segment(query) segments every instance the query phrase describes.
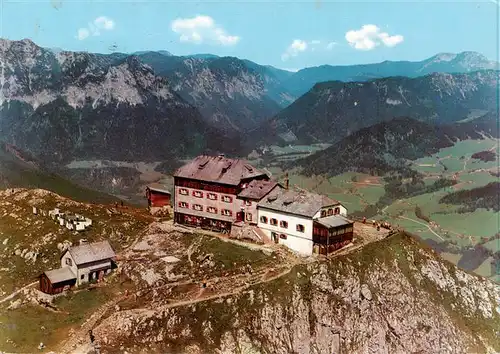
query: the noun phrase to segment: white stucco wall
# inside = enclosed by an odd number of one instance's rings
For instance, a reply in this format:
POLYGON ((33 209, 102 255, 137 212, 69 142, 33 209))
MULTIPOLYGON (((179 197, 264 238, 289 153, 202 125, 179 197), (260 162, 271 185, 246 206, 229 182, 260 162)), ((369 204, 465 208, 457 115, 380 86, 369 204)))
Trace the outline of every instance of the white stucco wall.
MULTIPOLYGON (((322 208, 314 215, 314 219, 320 218, 321 216, 321 211, 325 210, 324 211, 328 214, 325 216, 329 216, 328 213, 328 209, 333 209, 333 210, 337 207, 341 208, 340 209, 340 215, 344 216, 345 218, 347 215, 347 209, 342 205, 337 204, 337 205, 330 206, 322 208)), ((334 215, 333 213, 332 215, 334 215)))
POLYGON ((77 285, 80 285, 89 281, 89 273, 96 269, 100 269, 105 268, 105 274, 109 274, 112 265, 110 260, 105 260, 101 261, 78 266, 75 264, 74 260, 71 255, 67 250, 61 259, 61 267, 69 266, 75 275, 76 277, 77 285), (66 259, 71 259, 71 266, 66 264, 66 259))
MULTIPOLYGON (((89 273, 93 272, 97 269, 103 269, 103 267, 106 275, 106 269, 111 269, 111 261, 109 260, 102 260, 104 261, 95 262, 88 264, 82 265, 78 267, 78 272, 77 281, 78 285, 88 282, 93 279, 89 279, 89 273), (82 278, 83 275, 83 280, 82 278)), ((97 274, 96 276, 95 280, 96 278, 97 280, 97 274)))
POLYGON ((67 251, 65 251, 65 253, 61 259, 61 268, 68 266, 77 277, 77 266, 74 261, 74 260, 71 256, 71 254, 67 251), (70 259, 71 261, 71 265, 70 267, 67 263, 66 265, 66 259, 70 259))
POLYGON ((278 243, 282 244, 298 253, 305 255, 311 255, 313 251, 312 232, 313 234, 313 220, 303 217, 285 214, 265 209, 259 207, 257 210, 258 222, 257 226, 271 239, 271 233, 274 232, 278 234, 278 243), (303 233, 296 230, 296 225, 298 224, 304 225, 305 229, 303 233), (274 218, 278 220, 278 223, 275 227, 270 224, 270 218, 274 218), (280 221, 288 221, 288 228, 284 228, 280 226, 280 221), (266 216, 268 220, 267 224, 261 222, 261 216, 266 216), (287 240, 279 238, 279 234, 286 234, 287 240))

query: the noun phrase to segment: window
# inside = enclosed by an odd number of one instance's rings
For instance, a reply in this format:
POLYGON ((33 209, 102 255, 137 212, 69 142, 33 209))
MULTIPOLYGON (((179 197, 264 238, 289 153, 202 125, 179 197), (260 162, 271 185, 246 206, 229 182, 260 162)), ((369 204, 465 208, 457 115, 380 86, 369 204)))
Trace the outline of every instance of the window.
POLYGON ((278 223, 277 219, 273 218, 270 219, 270 224, 273 226, 277 226, 278 224, 278 223))
POLYGON ((208 193, 207 196, 208 199, 213 200, 217 200, 217 195, 214 193, 208 193))
POLYGON ((287 239, 287 235, 285 234, 280 234, 279 238, 280 236, 280 239, 286 240, 287 239))
POLYGON ((248 213, 246 215, 246 220, 248 221, 252 221, 252 214, 248 213))
POLYGON ((222 209, 221 212, 222 215, 227 216, 232 216, 232 211, 227 209, 222 209))
POLYGON ((183 188, 182 188, 180 190, 179 188, 179 193, 182 195, 188 195, 188 190, 183 188))
POLYGON ((321 210, 321 217, 326 217, 327 213, 326 214, 326 210, 321 210))
POLYGON ((179 204, 178 204, 180 208, 189 208, 189 204, 186 202, 179 202, 179 204))
POLYGON ((245 203, 246 206, 251 206, 252 204, 252 202, 248 200, 246 200, 245 203))
POLYGON ((280 221, 280 227, 285 228, 285 229, 288 228, 288 222, 286 221, 282 221, 284 220, 280 221))
POLYGON ((81 280, 82 280, 86 277, 85 276, 83 273, 81 276, 81 280))
POLYGON ((333 209, 329 208, 331 209, 328 209, 328 214, 329 216, 333 215, 333 209))
POLYGON ((215 214, 217 213, 217 208, 213 207, 208 207, 207 210, 207 212, 215 214))
POLYGON ((304 225, 301 224, 297 224, 296 227, 296 231, 304 233, 302 232, 305 232, 305 228, 304 225))
POLYGON ((203 206, 199 204, 193 204, 193 209, 197 211, 203 211, 203 206))
POLYGON ((199 191, 193 191, 192 195, 195 197, 202 198, 203 198, 203 192, 199 191))
POLYGON ((336 215, 340 214, 340 208, 338 207, 337 206, 334 210, 334 214, 336 215))
POLYGON ((267 224, 268 222, 268 218, 265 216, 261 216, 260 218, 260 222, 263 223, 267 224))
POLYGON ((228 196, 222 196, 222 201, 229 203, 233 202, 232 201, 232 197, 228 196))
POLYGON ((71 266, 72 266, 72 260, 70 258, 66 258, 65 261, 66 265, 71 266))

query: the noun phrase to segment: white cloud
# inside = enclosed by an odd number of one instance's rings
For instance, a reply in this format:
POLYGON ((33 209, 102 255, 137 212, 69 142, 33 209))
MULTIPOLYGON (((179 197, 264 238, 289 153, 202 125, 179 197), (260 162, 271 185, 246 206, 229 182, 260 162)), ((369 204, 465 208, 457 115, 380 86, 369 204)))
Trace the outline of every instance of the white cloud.
POLYGON ((97 17, 94 21, 95 26, 101 29, 110 30, 112 30, 114 27, 114 21, 104 16, 97 17))
POLYGON ((78 31, 77 37, 79 40, 83 40, 87 38, 90 34, 89 30, 86 28, 80 28, 78 31))
POLYGON ((304 41, 299 39, 295 39, 288 47, 281 57, 282 61, 286 61, 287 60, 291 57, 293 57, 297 56, 300 52, 304 52, 307 48, 308 46, 307 42, 304 41))
POLYGON ((358 30, 351 30, 345 33, 345 38, 350 45, 356 49, 366 51, 371 50, 380 45, 384 45, 388 47, 393 47, 403 42, 404 38, 402 35, 390 35, 386 32, 381 32, 380 28, 375 25, 370 24, 364 25, 358 30))
POLYGON ((90 35, 94 36, 98 36, 101 34, 101 30, 109 31, 114 29, 115 25, 113 20, 105 16, 100 16, 93 21, 89 23, 87 27, 83 27, 78 29, 77 35, 77 39, 82 40, 87 39, 90 35))
POLYGON ((322 40, 315 40, 307 41, 299 39, 295 39, 287 48, 285 52, 281 56, 282 61, 286 61, 291 58, 297 56, 301 53, 309 50, 312 52, 319 50, 332 50, 337 43, 335 42, 326 42, 322 40))
POLYGON ((214 20, 209 16, 199 15, 192 18, 176 18, 171 24, 171 30, 180 35, 179 39, 182 42, 191 42, 197 44, 204 42, 208 42, 228 46, 237 44, 240 40, 241 37, 227 34, 223 28, 216 24, 214 20))

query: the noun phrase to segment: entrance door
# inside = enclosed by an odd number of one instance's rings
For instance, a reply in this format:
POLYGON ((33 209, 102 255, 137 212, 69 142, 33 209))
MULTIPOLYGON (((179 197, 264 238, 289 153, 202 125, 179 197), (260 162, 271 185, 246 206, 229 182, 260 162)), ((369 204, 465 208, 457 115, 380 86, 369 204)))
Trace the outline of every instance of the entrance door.
POLYGON ((239 211, 241 212, 237 212, 236 217, 236 221, 239 222, 243 222, 244 220, 245 215, 244 211, 239 211))
POLYGON ((279 238, 277 233, 273 232, 271 232, 271 237, 273 242, 277 244, 279 242, 279 238))

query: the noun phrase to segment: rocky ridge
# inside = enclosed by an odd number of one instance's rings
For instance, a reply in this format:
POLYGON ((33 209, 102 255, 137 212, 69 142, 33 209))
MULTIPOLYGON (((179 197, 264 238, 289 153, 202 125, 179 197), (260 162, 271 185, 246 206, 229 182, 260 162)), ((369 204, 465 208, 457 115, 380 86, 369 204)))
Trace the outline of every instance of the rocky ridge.
POLYGON ((266 143, 297 143, 308 144, 326 142, 335 142, 359 130, 396 117, 407 117, 435 125, 450 124, 496 113, 496 88, 499 78, 499 71, 490 70, 461 74, 436 73, 417 78, 393 77, 362 82, 347 82, 333 81, 317 84, 311 90, 257 129, 251 137, 266 143))
POLYGON ((365 352, 390 353, 449 353, 492 352, 500 349, 498 330, 500 322, 500 287, 484 279, 459 270, 408 235, 400 234, 369 245, 361 249, 328 261, 295 266, 289 274, 270 282, 255 285, 241 293, 204 301, 174 305, 144 305, 138 308, 114 312, 93 330, 100 342, 104 353, 119 350, 135 353, 166 351, 190 353, 288 353, 365 352))

